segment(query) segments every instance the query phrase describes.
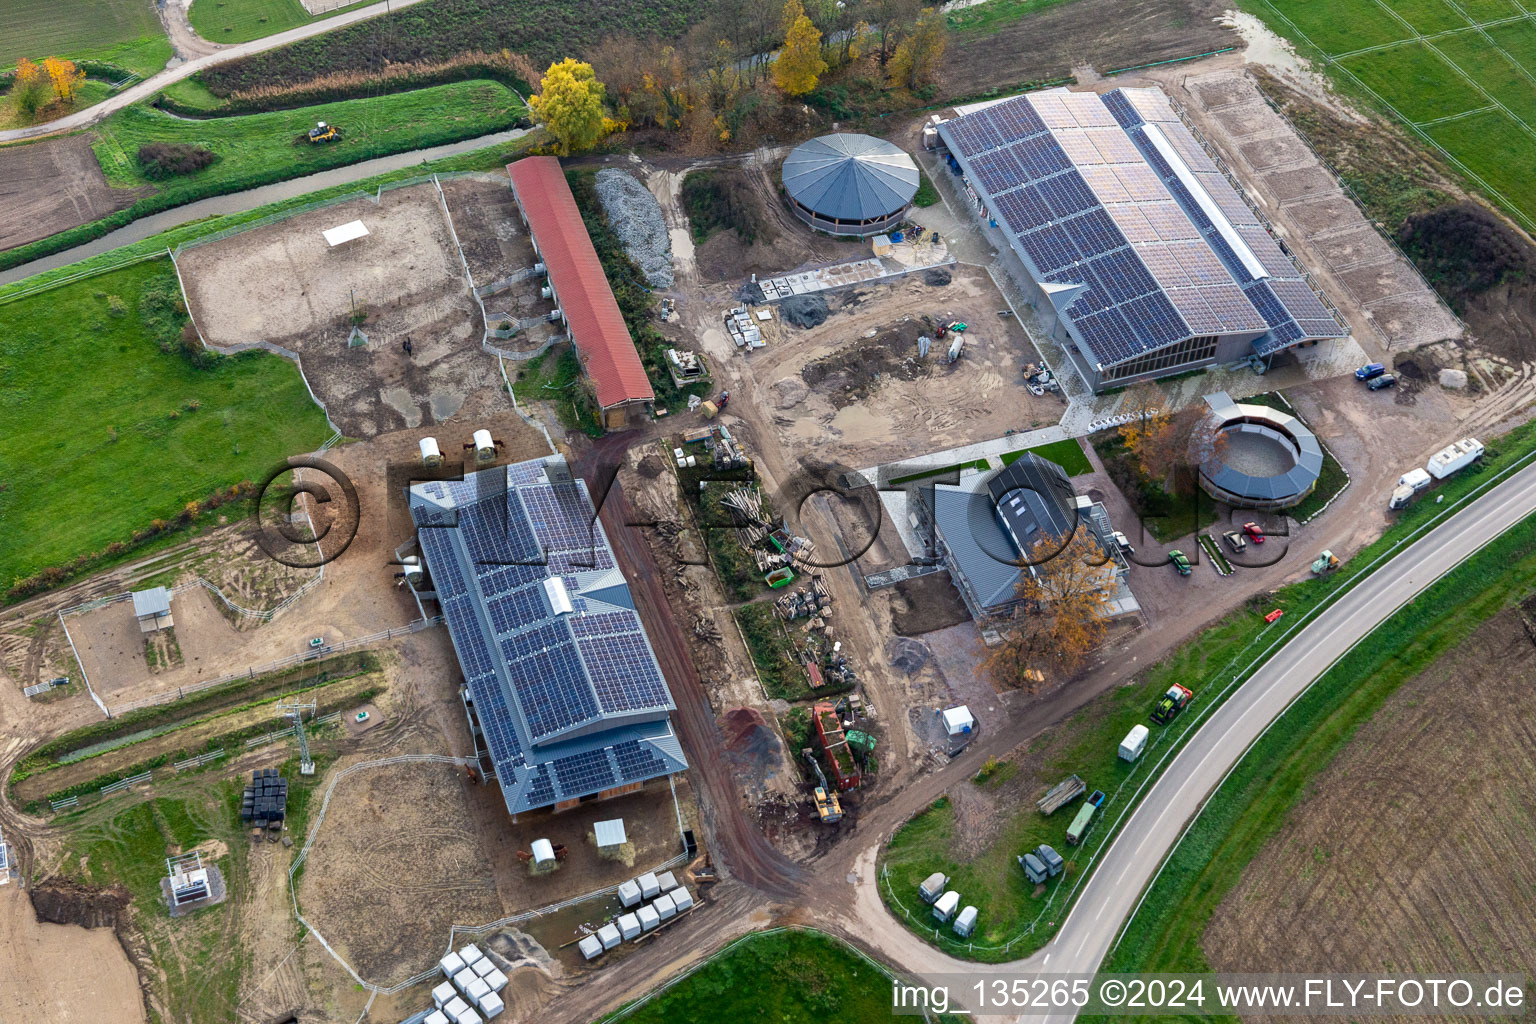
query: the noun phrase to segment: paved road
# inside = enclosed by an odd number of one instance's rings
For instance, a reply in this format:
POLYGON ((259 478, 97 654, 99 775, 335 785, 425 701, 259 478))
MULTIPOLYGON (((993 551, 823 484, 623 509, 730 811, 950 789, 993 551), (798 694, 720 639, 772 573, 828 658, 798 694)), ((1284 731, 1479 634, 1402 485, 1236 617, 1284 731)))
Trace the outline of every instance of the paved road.
POLYGON ((383 0, 364 8, 316 21, 260 39, 229 46, 162 71, 96 105, 51 121, 23 128, 0 131, 0 142, 9 142, 83 128, 95 123, 113 112, 155 95, 165 87, 215 65, 246 57, 415 4, 421 0, 383 0))
POLYGON ((1203 801, 1267 726, 1329 666, 1351 649, 1396 610, 1487 543, 1536 510, 1536 464, 1518 472, 1379 568, 1285 645, 1220 707, 1169 765, 1106 852, 1056 939, 1027 962, 1029 969, 1090 973, 1098 968, 1146 886, 1203 801))

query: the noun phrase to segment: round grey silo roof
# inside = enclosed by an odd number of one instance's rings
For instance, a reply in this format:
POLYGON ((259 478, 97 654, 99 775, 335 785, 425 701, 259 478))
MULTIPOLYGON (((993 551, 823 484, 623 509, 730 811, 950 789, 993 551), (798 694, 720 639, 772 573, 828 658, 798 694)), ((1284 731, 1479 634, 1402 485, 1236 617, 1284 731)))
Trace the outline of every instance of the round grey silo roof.
POLYGON ((904 209, 912 200, 919 185, 918 169, 910 156, 889 142, 863 134, 842 133, 818 137, 797 147, 785 160, 781 178, 791 198, 820 216, 841 221, 867 221, 904 209))

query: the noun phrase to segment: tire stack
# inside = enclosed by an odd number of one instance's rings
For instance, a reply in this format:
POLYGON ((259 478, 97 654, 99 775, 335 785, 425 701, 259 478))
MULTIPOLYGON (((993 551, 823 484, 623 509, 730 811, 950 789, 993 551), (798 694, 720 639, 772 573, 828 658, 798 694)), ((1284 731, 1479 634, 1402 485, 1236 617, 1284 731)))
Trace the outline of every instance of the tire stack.
POLYGON ((240 818, 258 828, 278 827, 284 819, 286 812, 287 780, 279 776, 276 768, 255 770, 252 775, 252 782, 243 792, 240 818))

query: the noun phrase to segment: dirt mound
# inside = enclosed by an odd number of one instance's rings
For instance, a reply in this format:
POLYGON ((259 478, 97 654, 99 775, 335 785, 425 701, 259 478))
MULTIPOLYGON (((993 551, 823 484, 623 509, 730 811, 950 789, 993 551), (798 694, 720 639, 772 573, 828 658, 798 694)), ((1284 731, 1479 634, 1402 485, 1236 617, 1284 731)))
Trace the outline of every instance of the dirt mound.
POLYGON ((929 367, 917 358, 917 338, 933 328, 925 319, 905 322, 832 355, 807 364, 800 373, 807 384, 828 395, 834 406, 840 408, 865 399, 878 388, 882 377, 893 376, 905 381, 915 380, 927 373, 929 367))
POLYGON ((891 665, 909 675, 916 673, 926 664, 931 654, 927 644, 914 638, 897 636, 890 639, 886 646, 886 656, 891 665))
POLYGON ((32 889, 30 894, 37 920, 49 923, 78 925, 88 928, 117 928, 122 915, 131 903, 131 893, 120 884, 104 889, 92 887, 71 879, 55 878, 44 881, 32 889))
POLYGON ((754 757, 759 756, 771 757, 777 755, 780 745, 777 735, 760 712, 751 708, 737 708, 726 713, 724 723, 728 750, 754 757))
POLYGON ((950 271, 942 267, 930 269, 924 272, 922 279, 927 286, 941 287, 950 284, 952 279, 950 271))
POLYGON ((1468 301, 1505 281, 1521 278, 1532 263, 1530 249, 1510 227, 1486 209, 1472 202, 1461 202, 1410 217, 1398 230, 1397 239, 1429 280, 1434 283, 1458 312, 1464 312, 1468 301))
POLYGON ((970 615, 946 571, 900 581, 895 587, 898 599, 892 606, 893 627, 898 634, 908 637, 920 635, 969 621, 970 615))
POLYGON ((781 409, 789 409, 801 403, 809 393, 809 389, 802 381, 792 377, 786 377, 777 381, 771 386, 777 407, 781 409))
POLYGON ((652 453, 647 455, 642 459, 637 468, 641 476, 647 479, 654 479, 666 470, 666 465, 659 455, 652 453))
POLYGON ((825 322, 831 312, 826 298, 818 294, 794 296, 779 302, 780 315, 785 321, 802 328, 813 328, 825 322))

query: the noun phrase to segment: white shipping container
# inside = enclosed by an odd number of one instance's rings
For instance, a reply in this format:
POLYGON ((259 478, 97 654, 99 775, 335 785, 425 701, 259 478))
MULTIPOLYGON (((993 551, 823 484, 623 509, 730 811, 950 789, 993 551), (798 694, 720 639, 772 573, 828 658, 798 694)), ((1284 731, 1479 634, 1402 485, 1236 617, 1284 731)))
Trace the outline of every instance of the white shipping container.
POLYGON ((673 873, 670 870, 657 875, 658 884, 661 892, 665 893, 677 888, 678 884, 673 873))
POLYGON ((636 881, 640 888, 643 898, 649 900, 660 894, 660 888, 657 876, 654 872, 649 872, 640 876, 636 881))
POLYGON ((677 912, 676 904, 671 897, 667 895, 663 895, 654 900, 651 905, 662 920, 667 920, 675 916, 677 912))
POLYGON ((478 980, 478 977, 471 968, 466 967, 455 975, 453 979, 454 984, 461 993, 467 992, 468 986, 474 981, 478 980))
POLYGON ((483 978, 496 969, 495 965, 488 956, 484 956, 472 965, 472 969, 477 976, 483 978))
POLYGON ((622 937, 626 941, 631 940, 641 934, 642 929, 638 918, 634 913, 621 915, 616 921, 622 937))
POLYGON ((450 1002, 443 1007, 443 1012, 451 1018, 456 1020, 459 1014, 468 1009, 468 1005, 460 996, 455 996, 450 1002))
POLYGON ((483 1020, 476 1010, 471 1008, 467 1008, 456 1017, 457 1024, 483 1024, 483 1020))
POLYGON ((424 1020, 424 1024, 452 1024, 450 1018, 440 1009, 431 1012, 424 1020))
POLYGON ((505 1008, 504 1002, 496 993, 492 992, 482 997, 479 1003, 479 1010, 487 1020, 501 1013, 505 1008))
POLYGON ((633 880, 622 882, 617 890, 622 906, 626 908, 631 908, 642 902, 643 897, 639 885, 633 880))
POLYGON ((471 943, 462 947, 457 951, 466 966, 472 965, 479 960, 483 958, 483 954, 475 944, 471 943))
POLYGON ((597 937, 605 950, 611 949, 619 945, 622 940, 620 933, 617 927, 610 923, 601 927, 597 933, 597 937))
POLYGON ((436 1007, 441 1008, 449 1002, 457 993, 455 988, 451 982, 445 981, 432 990, 432 994, 433 1002, 436 1007))
POLYGON ((935 903, 933 907, 933 916, 941 921, 947 921, 953 916, 957 909, 960 897, 956 891, 951 890, 944 893, 935 903))
POLYGON ((660 922, 660 917, 657 911, 651 906, 646 906, 640 908, 636 915, 640 922, 643 931, 649 931, 657 927, 660 922))
POLYGON ((595 936, 586 936, 578 942, 578 947, 585 959, 589 961, 604 953, 604 948, 600 940, 595 936))
POLYGON ((1149 733, 1148 727, 1137 723, 1120 743, 1118 753, 1119 758, 1133 763, 1141 756, 1145 749, 1149 733))
POLYGON ((694 899, 689 891, 686 887, 679 887, 668 894, 673 901, 675 906, 679 912, 685 911, 691 908, 694 904, 694 899))
POLYGON ((493 992, 498 992, 507 986, 508 980, 506 976, 498 969, 494 969, 482 978, 493 992))
POLYGON ((482 997, 490 993, 490 988, 483 979, 477 977, 467 986, 464 994, 467 1000, 477 1004, 482 997))

